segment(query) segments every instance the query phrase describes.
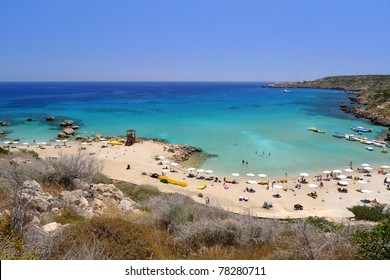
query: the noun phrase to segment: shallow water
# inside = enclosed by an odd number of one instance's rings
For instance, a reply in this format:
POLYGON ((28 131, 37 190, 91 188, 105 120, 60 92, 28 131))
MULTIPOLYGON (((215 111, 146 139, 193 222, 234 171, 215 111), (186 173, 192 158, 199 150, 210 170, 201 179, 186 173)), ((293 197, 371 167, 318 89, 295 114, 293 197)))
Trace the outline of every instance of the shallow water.
POLYGON ((372 139, 385 128, 367 123, 343 112, 339 108, 340 102, 348 102, 348 94, 344 91, 308 89, 291 89, 289 93, 282 93, 282 89, 270 88, 263 88, 261 83, 175 83, 171 82, 157 83, 132 82, 102 83, 51 83, 0 83, 0 120, 12 122, 12 127, 3 127, 2 130, 13 130, 10 134, 1 140, 20 138, 21 143, 26 142, 53 141, 60 130, 57 121, 53 123, 44 121, 46 115, 54 115, 59 119, 73 119, 82 126, 79 132, 82 136, 98 133, 105 135, 123 135, 127 129, 137 129, 137 136, 164 139, 172 143, 184 143, 202 148, 208 153, 217 154, 218 157, 208 159, 202 166, 207 169, 213 169, 217 175, 228 175, 233 172, 243 173, 264 173, 274 176, 282 176, 286 171, 289 175, 343 167, 347 168, 350 160, 356 165, 366 162, 373 164, 389 164, 390 155, 381 153, 379 148, 374 148, 373 152, 366 150, 362 144, 332 137, 332 132, 352 133, 351 127, 362 125, 372 127, 375 131, 366 135, 372 139), (306 130, 310 125, 326 131, 325 135, 306 130), (28 117, 33 117, 34 122, 25 122, 28 117), (242 160, 249 162, 242 165, 242 160))

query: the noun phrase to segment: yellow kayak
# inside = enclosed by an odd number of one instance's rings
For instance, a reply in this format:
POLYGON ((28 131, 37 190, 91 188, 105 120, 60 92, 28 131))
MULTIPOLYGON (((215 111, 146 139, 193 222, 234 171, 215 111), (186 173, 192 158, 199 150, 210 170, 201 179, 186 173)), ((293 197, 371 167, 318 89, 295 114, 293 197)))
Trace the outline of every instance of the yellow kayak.
POLYGON ((111 141, 106 144, 113 145, 123 145, 124 143, 123 142, 115 141, 111 141))
POLYGON ((198 186, 197 189, 204 189, 208 186, 206 184, 202 184, 198 186))

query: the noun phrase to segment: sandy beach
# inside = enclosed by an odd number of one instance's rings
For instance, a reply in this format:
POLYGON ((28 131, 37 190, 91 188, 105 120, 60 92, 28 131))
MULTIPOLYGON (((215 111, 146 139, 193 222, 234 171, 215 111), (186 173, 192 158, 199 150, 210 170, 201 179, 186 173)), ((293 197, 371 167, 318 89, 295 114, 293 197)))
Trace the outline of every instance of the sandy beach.
MULTIPOLYGON (((260 178, 257 173, 252 177, 242 174, 237 177, 230 176, 226 177, 227 181, 236 180, 238 184, 224 183, 224 178, 212 173, 211 174, 201 173, 197 175, 207 178, 213 176, 215 180, 209 180, 187 177, 191 173, 183 165, 172 166, 172 154, 164 148, 167 144, 148 140, 129 146, 117 145, 102 147, 102 143, 94 142, 82 145, 78 142, 69 142, 65 145, 45 145, 43 149, 36 146, 27 147, 37 152, 42 158, 57 157, 63 154, 72 154, 80 150, 104 162, 103 173, 112 179, 126 181, 137 184, 156 186, 161 192, 175 192, 190 196, 195 200, 205 204, 208 197, 210 205, 219 207, 232 212, 250 214, 266 218, 277 218, 282 219, 315 216, 325 217, 337 220, 349 219, 354 216, 347 208, 356 205, 363 205, 365 199, 390 204, 390 190, 386 189, 384 182, 386 175, 378 172, 389 173, 389 168, 381 169, 381 166, 371 166, 370 175, 357 172, 357 168, 364 168, 363 163, 355 163, 352 172, 344 171, 350 166, 335 166, 334 170, 339 169, 347 178, 341 178, 348 186, 339 186, 340 179, 322 180, 324 186, 320 187, 319 175, 326 179, 326 174, 321 170, 303 177, 307 180, 297 189, 298 179, 303 178, 299 173, 292 176, 276 178, 260 178), (161 183, 159 179, 153 178, 149 174, 156 173, 162 176, 162 169, 167 167, 176 171, 166 173, 167 177, 188 183, 187 188, 177 185, 161 183), (263 208, 264 202, 271 202, 273 206, 269 209, 263 208), (303 206, 303 210, 294 210, 295 203, 303 206), (312 191, 317 193, 316 199, 309 195, 312 191), (358 189, 369 189, 368 193, 359 192, 358 189), (339 187, 344 188, 349 192, 339 192, 339 187), (248 184, 249 180, 256 181, 258 184, 248 184), (205 189, 197 189, 202 184, 206 185, 205 189), (256 192, 250 192, 245 189, 251 188, 256 192), (268 182, 270 186, 263 184, 257 182, 268 182), (203 193, 203 197, 198 197, 199 193, 203 193), (162 163, 165 159, 170 163, 162 163), (362 180, 354 180, 357 176, 362 180), (164 159, 156 159, 160 156, 164 159), (218 177, 217 182, 214 177, 218 177), (276 197, 279 193, 280 197, 276 197)), ((27 148, 20 145, 18 148, 27 148)), ((196 169, 193 174, 197 176, 196 169)))

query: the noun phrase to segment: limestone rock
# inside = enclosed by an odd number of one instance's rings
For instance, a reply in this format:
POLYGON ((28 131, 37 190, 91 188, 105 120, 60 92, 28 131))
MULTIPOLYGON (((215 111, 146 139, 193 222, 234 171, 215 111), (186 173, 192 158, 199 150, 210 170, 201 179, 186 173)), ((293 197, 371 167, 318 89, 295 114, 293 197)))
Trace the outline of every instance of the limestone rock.
POLYGON ((62 229, 62 225, 60 223, 52 222, 53 223, 49 223, 43 226, 43 231, 47 233, 51 233, 60 229, 61 227, 62 229))
POLYGON ((0 126, 10 126, 10 123, 8 122, 0 121, 0 126))
POLYGON ((20 194, 22 198, 31 203, 30 208, 31 211, 39 213, 43 213, 47 211, 50 211, 52 205, 53 197, 48 193, 42 192, 42 189, 40 185, 35 181, 25 181, 22 186, 22 189, 20 190, 20 194))
POLYGON ((60 125, 61 126, 72 126, 74 122, 73 120, 65 120, 61 122, 60 125))
POLYGON ((46 121, 54 121, 55 120, 55 116, 46 116, 45 120, 46 118, 46 121))
POLYGON ((73 129, 69 127, 67 129, 66 127, 63 131, 63 133, 64 133, 69 136, 72 135, 74 135, 75 132, 74 129, 73 129))
POLYGON ((138 204, 129 198, 125 197, 120 201, 119 206, 119 207, 122 211, 126 212, 131 211, 137 210, 136 209, 138 206, 138 204))

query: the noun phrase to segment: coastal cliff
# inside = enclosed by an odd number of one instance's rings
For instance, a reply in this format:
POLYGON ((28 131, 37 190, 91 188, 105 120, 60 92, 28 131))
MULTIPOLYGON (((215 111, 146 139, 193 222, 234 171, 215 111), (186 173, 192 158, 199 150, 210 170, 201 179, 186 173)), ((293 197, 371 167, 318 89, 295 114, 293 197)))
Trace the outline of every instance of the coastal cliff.
POLYGON ((267 87, 290 88, 312 88, 335 89, 351 91, 350 98, 352 104, 341 104, 340 107, 343 111, 354 114, 357 117, 367 119, 376 124, 383 125, 389 127, 390 125, 390 75, 356 75, 352 76, 332 76, 319 79, 312 81, 279 83, 268 84, 267 87))

